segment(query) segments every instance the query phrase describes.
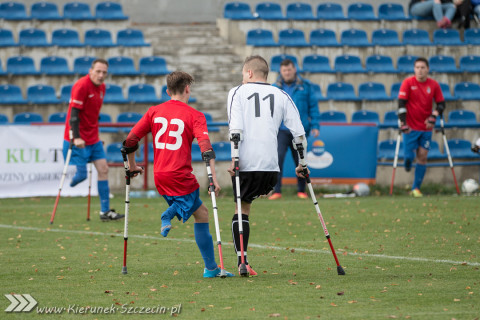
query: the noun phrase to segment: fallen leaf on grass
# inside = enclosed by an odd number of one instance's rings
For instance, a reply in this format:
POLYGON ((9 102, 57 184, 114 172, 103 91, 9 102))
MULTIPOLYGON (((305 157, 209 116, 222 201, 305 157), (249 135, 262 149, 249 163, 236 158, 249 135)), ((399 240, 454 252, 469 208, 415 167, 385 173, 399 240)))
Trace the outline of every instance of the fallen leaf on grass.
POLYGON ((334 307, 338 307, 337 306, 336 304, 332 302, 330 305, 334 307))
POLYGON ((343 290, 342 292, 337 292, 337 296, 338 295, 341 296, 339 295, 344 295, 344 294, 343 290))
POLYGON ((168 288, 168 286, 166 285, 162 285, 161 288, 168 288))
POLYGON ((278 313, 271 313, 273 314, 269 314, 269 317, 279 317, 282 315, 278 313))
POLYGON ((201 312, 204 312, 206 309, 205 308, 201 308, 201 312))
POLYGON ((66 260, 67 258, 64 256, 61 257, 62 260, 66 260))
POLYGON ((150 291, 154 292, 158 290, 154 288, 152 288, 151 287, 150 291))
POLYGON ((321 287, 321 285, 317 285, 316 284, 315 289, 320 289, 321 287))
POLYGON ((226 310, 232 309, 232 307, 228 306, 228 307, 223 308, 226 310))
POLYGON ((347 302, 350 304, 357 303, 357 301, 356 300, 352 300, 347 302))
POLYGON ((251 311, 255 311, 255 308, 253 307, 249 309, 251 311))
POLYGON ((462 301, 459 299, 455 299, 452 301, 457 302, 462 301))

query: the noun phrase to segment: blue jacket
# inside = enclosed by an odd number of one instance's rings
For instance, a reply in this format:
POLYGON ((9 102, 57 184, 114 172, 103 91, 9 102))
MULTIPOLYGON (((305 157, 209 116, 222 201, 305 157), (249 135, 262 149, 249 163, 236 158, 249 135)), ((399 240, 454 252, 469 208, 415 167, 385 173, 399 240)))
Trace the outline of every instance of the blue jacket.
MULTIPOLYGON (((291 96, 291 97, 297 108, 300 114, 302 124, 303 124, 307 137, 312 129, 319 129, 320 115, 318 107, 318 101, 312 88, 310 81, 301 77, 297 74, 296 78, 295 87, 291 96)), ((282 79, 280 75, 277 80, 273 85, 274 86, 282 89, 282 79)), ((282 124, 280 128, 282 130, 289 130, 282 124)))

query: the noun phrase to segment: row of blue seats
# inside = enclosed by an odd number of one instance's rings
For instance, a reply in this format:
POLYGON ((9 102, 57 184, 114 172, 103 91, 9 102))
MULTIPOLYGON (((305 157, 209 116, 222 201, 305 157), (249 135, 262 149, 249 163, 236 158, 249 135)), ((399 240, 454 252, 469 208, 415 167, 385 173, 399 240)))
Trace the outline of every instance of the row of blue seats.
POLYGON ((65 28, 57 29, 52 32, 52 40, 48 43, 46 33, 43 29, 29 28, 19 31, 18 44, 14 39, 12 31, 7 29, 0 29, 0 47, 13 47, 17 46, 36 47, 47 47, 51 46, 68 47, 82 47, 86 46, 95 47, 113 47, 117 46, 130 47, 134 47, 151 46, 143 40, 144 38, 142 30, 128 28, 117 32, 116 44, 112 39, 112 34, 109 30, 97 28, 86 30, 84 36, 84 43, 80 42, 79 34, 76 30, 65 28))
MULTIPOLYGON (((462 139, 449 139, 447 142, 451 157, 454 159, 473 159, 480 160, 480 158, 478 154, 471 151, 471 144, 468 140, 462 139)), ((395 156, 396 140, 389 139, 378 142, 377 157, 378 161, 389 160, 393 160, 395 156)), ((437 142, 432 140, 430 145, 430 149, 427 156, 429 160, 438 160, 447 159, 447 153, 441 151, 437 142)), ((401 141, 398 157, 400 159, 404 159, 404 150, 403 141, 401 141)))
MULTIPOLYGON (((0 105, 23 104, 51 104, 68 103, 70 99, 72 84, 62 86, 60 93, 60 98, 57 97, 54 86, 41 84, 28 86, 25 100, 20 87, 16 85, 0 85, 0 105)), ((113 84, 106 84, 106 93, 104 99, 104 103, 126 104, 127 103, 141 103, 158 104, 170 100, 170 98, 166 92, 167 86, 162 86, 160 98, 158 97, 154 86, 149 84, 135 84, 128 87, 128 95, 125 99, 123 91, 121 86, 113 84)), ((196 97, 190 97, 189 103, 196 103, 196 97)))
POLYGON ((337 47, 344 46, 359 47, 382 46, 403 46, 407 45, 418 46, 451 46, 474 45, 480 45, 480 29, 467 29, 464 33, 464 41, 462 41, 458 30, 454 29, 438 29, 434 30, 431 41, 429 32, 426 30, 415 28, 404 30, 402 34, 402 41, 400 41, 398 32, 391 29, 377 29, 372 32, 371 43, 368 39, 366 31, 354 28, 341 31, 340 36, 340 40, 338 42, 336 32, 330 29, 321 28, 310 31, 308 43, 306 40, 305 34, 303 30, 291 28, 280 30, 278 34, 278 42, 275 41, 272 30, 257 28, 248 31, 246 37, 246 44, 251 46, 266 47, 284 46, 289 47, 307 47, 311 46, 328 47, 337 47))
MULTIPOLYGON (((397 58, 397 68, 394 67, 393 60, 390 56, 382 55, 371 55, 366 57, 364 68, 360 57, 356 55, 339 55, 334 58, 334 65, 332 69, 328 56, 314 54, 303 56, 302 65, 300 68, 297 57, 292 55, 279 54, 272 57, 270 69, 275 72, 279 71, 281 62, 285 59, 290 59, 295 63, 298 71, 306 73, 409 73, 413 73, 414 69, 414 61, 419 57, 412 55, 402 55, 397 58)), ((480 55, 468 55, 459 57, 459 68, 457 68, 455 57, 447 55, 435 55, 428 57, 430 71, 440 73, 458 73, 462 72, 469 73, 476 73, 480 72, 480 55)))
MULTIPOLYGON (((42 58, 40 62, 40 69, 37 71, 34 60, 28 56, 14 56, 8 58, 6 64, 6 70, 4 71, 0 63, 0 75, 10 74, 15 75, 37 75, 41 74, 50 75, 84 75, 88 73, 92 63, 97 58, 92 56, 85 56, 74 58, 73 71, 69 68, 67 60, 65 58, 57 56, 50 56, 42 58)), ((159 56, 152 56, 142 57, 139 61, 139 67, 137 71, 133 59, 129 57, 119 56, 107 58, 109 65, 108 73, 112 75, 129 75, 133 76, 144 75, 165 75, 170 73, 167 67, 167 64, 164 58, 159 56)))
POLYGON ((254 19, 275 20, 282 20, 286 19, 297 20, 368 20, 372 21, 379 20, 411 20, 411 17, 406 15, 402 4, 392 3, 383 3, 378 6, 378 15, 375 14, 373 5, 359 2, 348 5, 347 10, 347 14, 345 17, 341 3, 320 3, 316 8, 316 15, 313 14, 313 10, 311 5, 307 3, 295 2, 287 4, 286 9, 286 14, 284 15, 279 4, 271 2, 261 2, 257 4, 253 14, 249 4, 242 2, 227 2, 224 7, 224 18, 235 20, 250 20, 254 19))
POLYGON ((33 19, 40 20, 61 20, 65 19, 74 20, 127 20, 129 17, 124 15, 122 6, 120 3, 108 1, 97 3, 95 7, 95 16, 92 15, 89 3, 77 2, 68 2, 63 5, 63 17, 59 13, 58 7, 55 3, 43 1, 32 3, 29 17, 25 5, 22 3, 11 1, 0 3, 0 18, 7 20, 29 20, 33 19))

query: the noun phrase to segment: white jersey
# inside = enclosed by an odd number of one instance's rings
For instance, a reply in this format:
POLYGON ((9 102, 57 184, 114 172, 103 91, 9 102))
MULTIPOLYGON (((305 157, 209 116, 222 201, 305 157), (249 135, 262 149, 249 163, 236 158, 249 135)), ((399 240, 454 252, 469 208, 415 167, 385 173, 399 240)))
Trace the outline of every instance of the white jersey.
POLYGON ((233 130, 242 130, 242 140, 239 144, 239 159, 240 171, 280 171, 278 163, 277 138, 278 130, 283 120, 285 126, 289 129, 294 138, 305 135, 305 131, 300 119, 298 110, 294 103, 287 93, 282 90, 267 83, 254 82, 256 83, 247 83, 231 89, 228 96, 227 108, 230 133, 233 130))

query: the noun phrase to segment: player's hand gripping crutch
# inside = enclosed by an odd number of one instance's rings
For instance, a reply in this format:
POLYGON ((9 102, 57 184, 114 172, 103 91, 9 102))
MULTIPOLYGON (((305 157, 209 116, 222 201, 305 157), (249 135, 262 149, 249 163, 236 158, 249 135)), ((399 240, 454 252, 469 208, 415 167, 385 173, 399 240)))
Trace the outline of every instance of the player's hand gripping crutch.
POLYGON ((218 219, 217 208, 216 202, 215 189, 212 172, 210 165, 210 160, 215 158, 214 153, 208 151, 201 154, 206 165, 209 182, 209 191, 211 196, 216 234, 218 249, 220 264, 221 271, 220 272, 220 277, 224 279, 227 275, 224 267, 221 240, 219 225, 218 219))
POLYGON ((293 144, 297 151, 299 156, 299 162, 301 165, 303 170, 303 174, 306 180, 309 191, 317 213, 319 219, 322 225, 325 235, 327 239, 335 260, 337 267, 337 271, 338 275, 345 275, 345 271, 340 264, 338 259, 325 223, 317 201, 315 195, 311 182, 304 153, 305 153, 306 149, 306 138, 302 137, 304 143, 293 140, 293 144))
POLYGON ((390 188, 389 195, 391 195, 393 194, 393 190, 395 175, 398 162, 399 151, 401 136, 402 132, 401 127, 401 123, 399 119, 398 121, 398 132, 396 141, 395 152, 394 156, 393 167, 391 183, 390 188))
POLYGON ((241 262, 239 270, 240 276, 244 277, 248 277, 249 273, 246 266, 245 260, 243 238, 243 222, 241 206, 240 180, 239 173, 239 143, 241 139, 240 133, 231 133, 230 140, 234 143, 234 147, 232 151, 232 156, 234 159, 235 181, 236 189, 236 198, 238 219, 239 237, 241 258, 241 262))
POLYGON ((60 184, 59 189, 54 206, 50 221, 50 224, 54 224, 53 223, 55 216, 57 207, 59 202, 61 191, 62 190, 69 164, 71 157, 73 146, 73 133, 71 129, 69 132, 69 139, 70 137, 69 143, 69 147, 65 161, 65 163, 60 184))
POLYGON ((444 122, 443 115, 440 115, 440 127, 443 139, 444 146, 446 151, 449 163, 452 173, 456 189, 458 195, 460 195, 460 190, 457 181, 454 169, 453 163, 448 144, 447 139, 445 133, 444 126, 444 122))

